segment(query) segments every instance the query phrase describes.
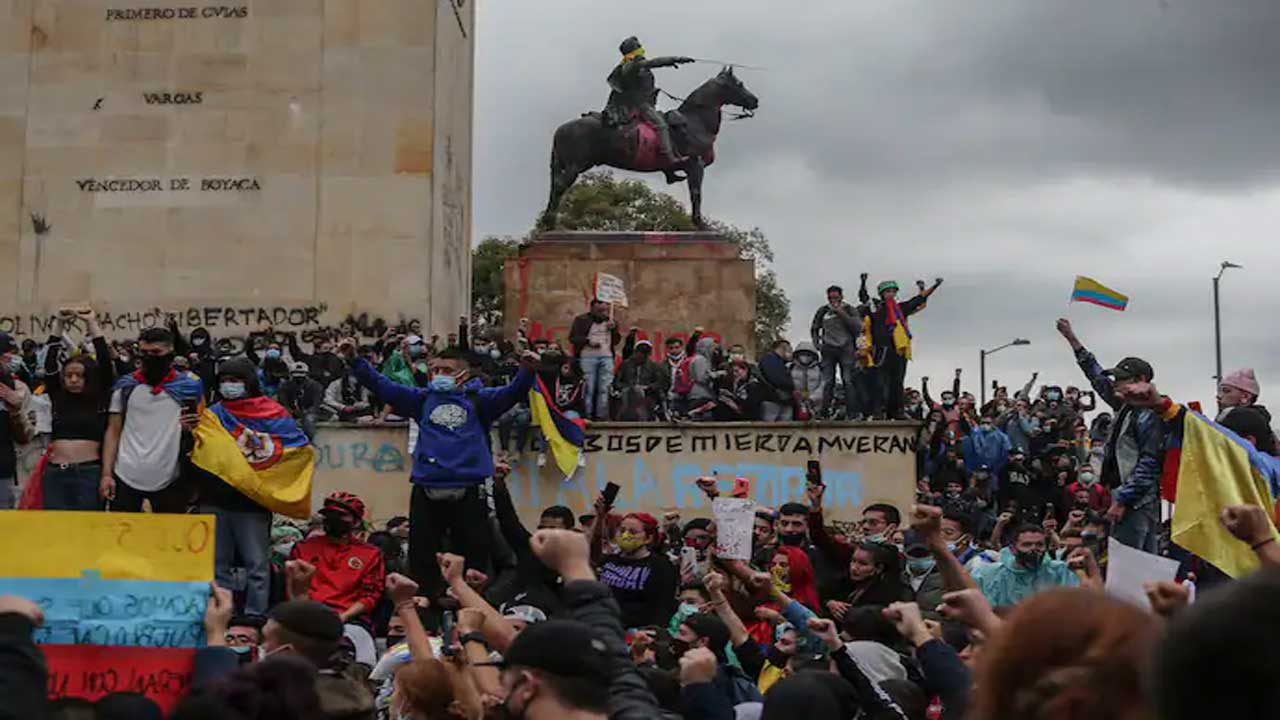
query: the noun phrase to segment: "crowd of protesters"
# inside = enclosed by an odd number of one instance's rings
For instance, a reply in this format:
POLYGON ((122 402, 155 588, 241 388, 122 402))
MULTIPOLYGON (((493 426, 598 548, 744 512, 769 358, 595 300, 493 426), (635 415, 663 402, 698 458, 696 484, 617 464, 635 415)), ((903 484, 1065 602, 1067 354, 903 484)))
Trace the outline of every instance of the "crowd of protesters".
MULTIPOLYGON (((718 527, 710 519, 615 511, 606 494, 586 516, 557 505, 543 509, 536 529, 523 526, 506 485, 507 467, 493 440, 539 379, 563 409, 588 414, 627 395, 583 390, 587 375, 598 385, 613 367, 582 353, 585 347, 622 340, 597 308, 569 354, 546 342, 467 341, 465 325, 442 346, 391 334, 368 346, 340 336, 318 338, 313 355, 271 342, 240 357, 216 357, 207 334, 154 329, 112 348, 84 312, 89 347, 68 348, 60 333, 42 348, 22 348, 0 336, 0 358, 7 370, 0 452, 38 434, 28 406, 41 394, 48 398, 51 430, 44 504, 48 508, 211 512, 217 516, 215 576, 192 688, 174 718, 709 718, 1164 718, 1203 717, 1209 705, 1233 718, 1260 716, 1278 679, 1265 659, 1280 585, 1280 558, 1268 509, 1232 506, 1218 520, 1267 567, 1255 576, 1231 583, 1195 557, 1183 563, 1205 593, 1193 606, 1189 582, 1149 586, 1152 613, 1102 594, 1108 536, 1136 548, 1178 553, 1161 540, 1158 487, 1169 428, 1149 362, 1126 357, 1105 370, 1064 320, 1058 326, 1090 387, 996 388, 992 401, 978 408, 959 374, 935 402, 927 385, 902 393, 901 414, 922 421, 916 506, 867 505, 857 525, 837 527, 824 518, 821 467, 811 467, 804 501, 755 509, 750 560, 729 560, 716 553, 718 527), (348 418, 405 417, 416 430, 407 514, 372 528, 358 490, 330 494, 310 523, 283 521, 188 461, 193 403, 273 395, 285 408, 315 396, 320 386, 348 418), (1084 421, 1096 404, 1111 410, 1084 421)), ((30 640, 42 612, 30 599, 0 596, 0 718, 155 717, 142 697, 112 694, 92 706, 69 699, 48 703, 40 651, 30 640)), ((843 341, 819 313, 813 384, 820 389, 838 367, 861 413, 889 412, 899 366, 844 376, 843 341)), ((1218 421, 1266 454, 1276 450, 1255 374, 1243 369, 1222 379, 1218 421)), ((655 407, 695 417, 721 406, 721 397, 651 395, 647 384, 662 375, 634 341, 615 375, 655 407)), ((739 384, 794 369, 799 360, 777 346, 752 368, 730 347, 728 365, 739 384)), ((866 313, 829 295, 835 320, 905 318, 924 302, 888 307, 896 288, 880 285, 883 302, 866 313)), ((696 374, 714 372, 715 340, 694 337, 696 374)), ((708 476, 697 483, 707 497, 748 492, 749 477, 724 485, 708 476)), ((778 419, 788 404, 775 395, 759 403, 778 419)))

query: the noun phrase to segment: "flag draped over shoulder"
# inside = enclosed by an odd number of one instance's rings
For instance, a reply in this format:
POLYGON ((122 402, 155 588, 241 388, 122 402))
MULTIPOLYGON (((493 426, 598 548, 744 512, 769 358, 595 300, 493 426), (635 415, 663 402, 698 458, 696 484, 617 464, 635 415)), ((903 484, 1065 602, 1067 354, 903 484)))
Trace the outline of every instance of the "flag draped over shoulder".
POLYGON ((579 418, 569 418, 557 406, 541 377, 536 377, 534 387, 530 390, 529 399, 532 421, 542 432, 557 466, 567 479, 575 472, 581 460, 585 434, 585 421, 579 418))
POLYGON ((217 476, 232 487, 269 510, 296 518, 308 518, 311 510, 311 487, 315 456, 307 438, 282 405, 264 396, 223 402, 203 410, 194 434, 196 442, 190 458, 197 466, 217 476))
MULTIPOLYGON (((1280 460, 1257 450, 1251 443, 1198 413, 1174 405, 1165 414, 1167 420, 1174 422, 1173 445, 1166 456, 1166 475, 1172 475, 1177 484, 1165 482, 1162 493, 1166 499, 1175 501, 1171 532, 1173 542, 1213 564, 1232 577, 1239 578, 1257 569, 1259 563, 1252 549, 1231 535, 1218 519, 1224 507, 1249 504, 1265 508, 1270 516, 1274 514, 1276 499, 1280 497, 1280 460), (1174 470, 1169 473, 1169 463, 1174 463, 1174 470)), ((1273 527, 1273 535, 1280 540, 1273 527)))

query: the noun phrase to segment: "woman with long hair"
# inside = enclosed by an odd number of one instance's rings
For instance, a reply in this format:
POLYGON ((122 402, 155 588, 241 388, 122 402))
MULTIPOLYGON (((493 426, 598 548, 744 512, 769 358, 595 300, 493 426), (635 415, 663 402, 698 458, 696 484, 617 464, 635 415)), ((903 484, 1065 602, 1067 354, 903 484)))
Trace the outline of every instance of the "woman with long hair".
POLYGON ((880 543, 862 542, 855 549, 849 566, 850 591, 846 599, 850 607, 870 605, 885 605, 909 599, 911 594, 903 581, 901 564, 896 547, 880 543))
POLYGON ((469 679, 454 666, 433 658, 413 660, 398 668, 394 677, 394 692, 391 699, 391 717, 400 720, 478 720, 484 715, 479 696, 469 679))
POLYGON ((52 429, 43 476, 43 508, 49 510, 103 510, 104 501, 99 492, 101 473, 102 444, 107 425, 109 400, 116 375, 109 348, 91 308, 74 312, 64 310, 59 314, 57 334, 49 340, 45 361, 45 385, 52 412, 52 429), (95 355, 71 354, 63 348, 64 320, 76 316, 87 324, 95 355))

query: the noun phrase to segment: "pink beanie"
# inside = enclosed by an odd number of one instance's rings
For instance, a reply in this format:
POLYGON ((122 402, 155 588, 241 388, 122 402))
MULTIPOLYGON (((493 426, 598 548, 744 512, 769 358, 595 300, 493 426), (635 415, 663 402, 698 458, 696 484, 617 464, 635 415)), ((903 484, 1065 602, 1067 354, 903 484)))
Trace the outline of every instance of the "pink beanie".
POLYGON ((1260 388, 1253 369, 1249 368, 1245 368, 1233 372, 1226 375, 1223 379, 1221 384, 1236 388, 1250 394, 1256 399, 1260 394, 1260 388))

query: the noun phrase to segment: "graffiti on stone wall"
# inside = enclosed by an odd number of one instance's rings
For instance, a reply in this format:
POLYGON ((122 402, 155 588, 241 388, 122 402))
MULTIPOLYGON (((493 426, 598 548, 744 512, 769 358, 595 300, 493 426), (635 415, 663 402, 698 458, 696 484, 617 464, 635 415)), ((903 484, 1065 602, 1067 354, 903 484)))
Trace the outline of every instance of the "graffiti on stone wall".
POLYGON ((404 474, 409 469, 406 455, 400 447, 388 442, 372 443, 358 439, 348 439, 353 436, 349 434, 337 441, 323 441, 317 437, 316 450, 316 470, 335 470, 339 469, 404 474))

